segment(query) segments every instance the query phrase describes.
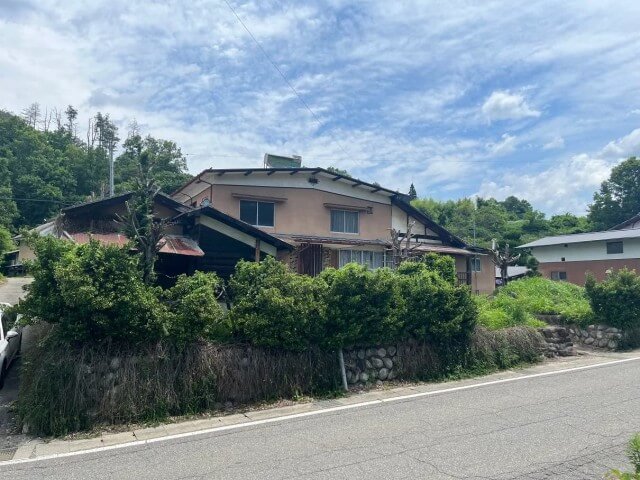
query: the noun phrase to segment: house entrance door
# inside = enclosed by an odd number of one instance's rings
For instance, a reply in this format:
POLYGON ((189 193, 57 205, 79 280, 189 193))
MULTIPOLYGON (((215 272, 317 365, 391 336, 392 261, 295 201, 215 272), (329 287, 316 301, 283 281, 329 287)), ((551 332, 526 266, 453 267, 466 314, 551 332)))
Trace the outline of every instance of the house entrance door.
POLYGON ((322 270, 322 244, 304 244, 299 247, 300 249, 298 255, 298 273, 313 276, 318 275, 322 270))

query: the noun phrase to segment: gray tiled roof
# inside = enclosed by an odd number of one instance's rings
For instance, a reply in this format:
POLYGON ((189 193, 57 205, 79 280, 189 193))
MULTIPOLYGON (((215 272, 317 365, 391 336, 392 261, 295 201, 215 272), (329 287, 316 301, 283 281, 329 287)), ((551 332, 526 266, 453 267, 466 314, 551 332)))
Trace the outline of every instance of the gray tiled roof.
POLYGON ((560 244, 579 243, 596 241, 615 240, 629 238, 640 238, 640 229, 630 229, 628 230, 614 230, 575 234, 545 237, 535 241, 520 246, 517 248, 526 248, 546 246, 556 245, 560 244))

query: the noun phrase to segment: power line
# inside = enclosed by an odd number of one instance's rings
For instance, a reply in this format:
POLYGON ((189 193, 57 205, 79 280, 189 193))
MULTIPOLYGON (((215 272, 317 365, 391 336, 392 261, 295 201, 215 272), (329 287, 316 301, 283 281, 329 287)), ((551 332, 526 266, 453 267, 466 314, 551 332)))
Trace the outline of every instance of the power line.
MULTIPOLYGON (((228 7, 239 22, 247 32, 264 56, 280 75, 284 81, 302 104, 309 112, 320 128, 324 126, 317 115, 315 113, 310 107, 304 99, 278 66, 272 59, 263 47, 237 13, 228 0, 223 0, 228 7)), ((334 138, 331 140, 342 150, 346 157, 346 159, 350 159, 358 162, 358 160, 351 157, 341 144, 334 138)))
POLYGON ((51 203, 71 205, 78 202, 66 201, 62 201, 50 199, 35 199, 31 198, 9 197, 0 197, 0 200, 19 201, 40 202, 47 203, 51 203))

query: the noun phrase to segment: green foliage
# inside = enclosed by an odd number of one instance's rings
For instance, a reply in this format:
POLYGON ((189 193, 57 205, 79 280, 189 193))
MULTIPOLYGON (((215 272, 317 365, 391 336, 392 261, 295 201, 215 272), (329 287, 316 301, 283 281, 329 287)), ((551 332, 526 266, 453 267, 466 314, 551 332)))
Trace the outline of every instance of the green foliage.
MULTIPOLYGON (((56 215, 64 204, 84 201, 88 197, 100 196, 107 189, 109 150, 115 147, 117 129, 107 115, 97 114, 92 120, 91 127, 87 133, 87 143, 78 138, 73 106, 67 109, 69 116, 67 124, 52 130, 42 131, 35 129, 42 124, 32 119, 28 122, 13 114, 0 110, 0 226, 16 231, 24 226, 29 227, 40 224, 56 215)), ((124 152, 115 159, 116 190, 123 191, 131 187, 131 180, 136 172, 136 160, 132 154, 138 146, 147 151, 156 165, 153 177, 164 190, 170 191, 190 178, 186 170, 186 162, 178 147, 172 142, 151 137, 141 139, 136 131, 124 143, 124 152)))
POLYGON ((168 335, 178 344, 183 346, 193 342, 201 336, 214 341, 225 341, 230 338, 231 330, 227 316, 218 302, 217 294, 221 291, 223 282, 215 273, 195 272, 193 276, 180 275, 175 285, 164 292, 164 298, 170 309, 169 320, 167 324, 168 335))
POLYGON ((43 237, 35 241, 35 251, 37 258, 30 270, 35 279, 29 288, 29 294, 19 307, 26 320, 33 322, 42 321, 52 324, 60 324, 60 332, 68 342, 94 342, 109 341, 136 342, 160 338, 164 331, 160 320, 166 317, 166 309, 159 301, 155 290, 144 285, 141 279, 136 256, 130 255, 126 249, 112 246, 102 246, 97 240, 78 246, 49 237, 43 237))
POLYGON ((297 351, 302 350, 319 341, 325 315, 323 299, 325 295, 326 285, 309 277, 292 273, 286 265, 271 256, 261 262, 238 262, 234 275, 230 279, 231 294, 234 304, 230 315, 233 328, 240 339, 259 345, 297 351))
POLYGON ((2 264, 3 258, 3 254, 12 250, 15 248, 11 235, 8 229, 4 228, 5 227, 0 226, 0 265, 2 264))
POLYGON ((400 290, 405 302, 405 313, 403 319, 405 334, 411 337, 428 339, 431 343, 449 345, 453 342, 464 343, 474 328, 477 315, 476 306, 472 299, 468 289, 464 286, 456 287, 441 276, 438 271, 430 270, 426 264, 417 263, 423 269, 415 269, 411 272, 406 268, 400 269, 402 275, 399 279, 400 290))
POLYGON ((320 274, 320 281, 326 282, 328 288, 325 295, 326 311, 326 319, 324 341, 327 347, 335 347, 359 345, 374 345, 398 338, 403 329, 404 301, 396 275, 389 269, 370 270, 363 266, 352 263, 340 269, 327 269, 320 274))
POLYGON ((599 191, 594 194, 594 201, 589 208, 589 219, 598 230, 604 230, 612 227, 630 218, 640 212, 640 158, 631 157, 612 169, 609 179, 603 182, 599 191))
POLYGON ((597 283, 592 276, 588 277, 585 286, 588 298, 596 318, 607 325, 624 329, 634 329, 640 327, 640 278, 633 270, 623 269, 610 274, 605 281, 597 283))
POLYGON ((635 434, 628 443, 626 450, 626 454, 634 469, 634 472, 622 472, 618 470, 613 470, 607 474, 605 478, 609 480, 619 479, 620 480, 640 480, 640 434, 635 434))
POLYGON ((29 239, 38 258, 28 267, 35 280, 29 285, 28 296, 17 306, 25 322, 56 325, 60 340, 69 344, 134 343, 149 343, 164 339, 181 347, 203 338, 219 341, 228 340, 231 334, 227 316, 218 302, 217 295, 222 289, 222 280, 214 274, 198 272, 191 276, 180 275, 172 288, 165 290, 144 284, 138 257, 132 254, 127 247, 105 246, 94 240, 84 245, 77 245, 50 237, 34 237, 29 239))
MULTIPOLYGON (((499 245, 503 246, 508 242, 513 248, 546 235, 556 235, 592 231, 592 226, 586 218, 567 213, 546 219, 543 213, 533 209, 528 201, 511 196, 502 201, 498 201, 492 198, 486 199, 478 198, 476 209, 471 199, 440 201, 433 199, 417 199, 410 202, 413 206, 454 234, 471 244, 474 244, 474 219, 475 221, 475 244, 490 248, 492 240, 496 239, 499 245)), ((517 264, 528 266, 535 270, 536 264, 532 256, 523 251, 517 264)))
POLYGON ((539 277, 532 277, 514 281, 499 290, 497 294, 492 298, 480 296, 476 297, 479 311, 479 323, 490 329, 497 329, 515 325, 542 326, 545 324, 535 318, 535 314, 561 315, 566 321, 582 324, 590 323, 592 316, 591 309, 583 288, 566 282, 557 282, 539 277))

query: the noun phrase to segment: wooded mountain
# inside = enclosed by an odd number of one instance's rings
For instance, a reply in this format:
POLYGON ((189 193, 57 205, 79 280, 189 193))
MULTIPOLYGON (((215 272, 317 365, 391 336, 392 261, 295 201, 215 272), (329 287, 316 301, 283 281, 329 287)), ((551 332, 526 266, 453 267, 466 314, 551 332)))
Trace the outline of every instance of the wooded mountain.
MULTIPOLYGON (((41 114, 37 104, 32 104, 20 117, 5 111, 0 111, 0 226, 15 232, 22 227, 32 227, 52 218, 64 206, 104 196, 108 189, 109 155, 116 150, 119 141, 117 128, 106 115, 99 113, 89 122, 85 140, 78 137, 76 120, 77 112, 71 106, 67 108, 65 122, 57 113, 52 120, 51 114, 41 114)), ((150 137, 142 137, 134 123, 123 143, 121 152, 114 160, 116 192, 127 191, 131 186, 131 179, 137 170, 136 153, 145 150, 154 163, 157 184, 165 191, 171 191, 190 178, 186 168, 186 160, 175 142, 150 137)))

